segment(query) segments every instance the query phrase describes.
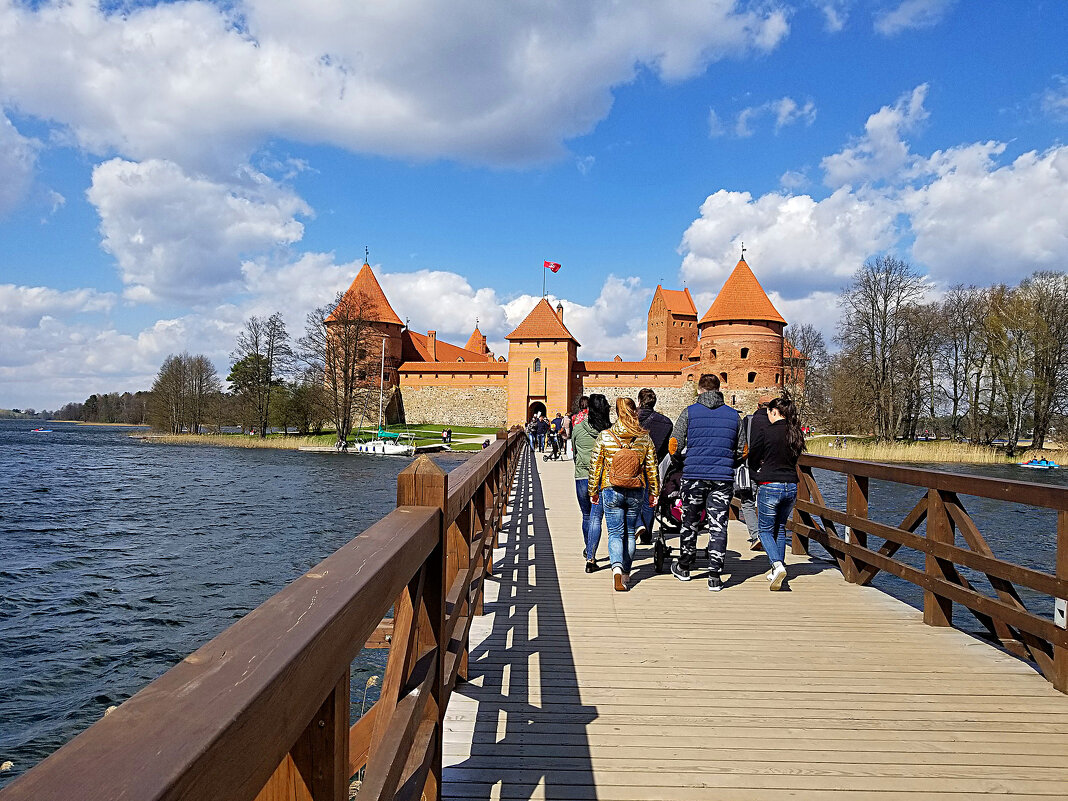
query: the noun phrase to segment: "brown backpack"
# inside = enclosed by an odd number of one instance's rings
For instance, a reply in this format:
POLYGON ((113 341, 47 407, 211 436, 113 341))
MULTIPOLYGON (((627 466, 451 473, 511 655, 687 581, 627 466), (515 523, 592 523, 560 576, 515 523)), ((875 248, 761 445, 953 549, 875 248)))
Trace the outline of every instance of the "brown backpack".
POLYGON ((609 431, 619 447, 610 464, 608 477, 610 483, 613 487, 630 489, 644 487, 641 453, 624 445, 615 433, 610 430, 609 431))

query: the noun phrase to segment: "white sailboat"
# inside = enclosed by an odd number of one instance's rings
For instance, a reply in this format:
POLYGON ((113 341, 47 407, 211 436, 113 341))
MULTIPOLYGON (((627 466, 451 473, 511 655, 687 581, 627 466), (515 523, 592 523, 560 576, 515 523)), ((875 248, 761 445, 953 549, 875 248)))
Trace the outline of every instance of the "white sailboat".
POLYGON ((375 437, 366 441, 355 441, 348 449, 358 453, 393 456, 401 456, 412 457, 415 452, 415 447, 410 434, 404 434, 386 431, 383 426, 384 398, 383 385, 384 368, 385 338, 382 342, 381 364, 379 375, 379 400, 378 431, 375 437))

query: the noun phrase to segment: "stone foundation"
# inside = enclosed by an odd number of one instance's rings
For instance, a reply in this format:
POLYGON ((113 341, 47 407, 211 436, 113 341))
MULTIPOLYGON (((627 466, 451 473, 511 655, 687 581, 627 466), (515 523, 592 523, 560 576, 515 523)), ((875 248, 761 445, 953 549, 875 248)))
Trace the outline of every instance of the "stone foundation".
MULTIPOLYGON (((682 410, 694 402, 696 398, 695 384, 688 381, 679 387, 651 387, 656 394, 657 398, 655 410, 668 417, 673 421, 678 417, 682 410)), ((592 383, 583 383, 582 393, 587 396, 596 393, 605 395, 613 411, 613 421, 616 398, 621 397, 630 397, 637 403, 638 390, 633 386, 614 386, 592 383)))
POLYGON ((401 400, 405 422, 412 424, 432 423, 457 426, 492 427, 504 427, 506 422, 507 404, 507 390, 502 386, 477 387, 435 387, 405 388, 401 390, 401 400))

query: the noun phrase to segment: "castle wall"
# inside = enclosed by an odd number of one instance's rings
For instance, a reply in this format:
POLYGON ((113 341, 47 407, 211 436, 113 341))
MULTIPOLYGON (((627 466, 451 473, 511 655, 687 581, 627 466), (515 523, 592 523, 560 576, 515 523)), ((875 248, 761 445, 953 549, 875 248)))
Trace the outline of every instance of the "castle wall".
POLYGON ((485 386, 428 386, 402 388, 401 392, 405 421, 410 424, 433 423, 458 426, 505 427, 508 401, 507 391, 503 384, 485 386))

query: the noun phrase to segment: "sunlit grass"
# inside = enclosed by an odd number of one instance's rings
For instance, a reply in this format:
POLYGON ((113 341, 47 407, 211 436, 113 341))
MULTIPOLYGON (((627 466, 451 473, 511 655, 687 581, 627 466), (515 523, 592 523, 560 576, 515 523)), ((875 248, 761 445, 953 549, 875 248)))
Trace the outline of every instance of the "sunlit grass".
POLYGON ((815 455, 830 456, 867 461, 892 462, 968 463, 977 464, 1012 464, 1026 461, 1032 458, 1049 459, 1061 465, 1068 461, 1068 451, 1058 450, 1027 450, 1010 459, 1003 450, 993 447, 946 441, 915 441, 878 442, 864 438, 844 438, 841 447, 834 447, 835 437, 813 437, 807 441, 808 452, 815 455))

